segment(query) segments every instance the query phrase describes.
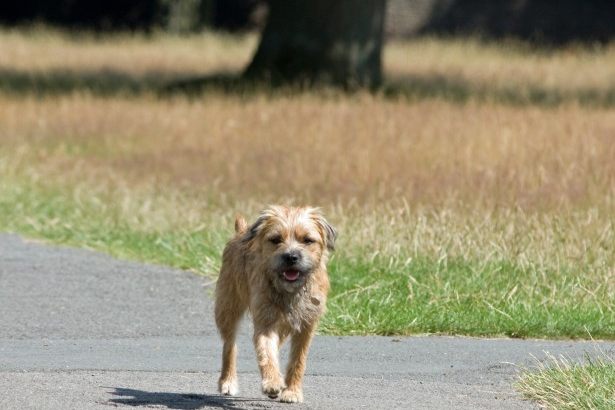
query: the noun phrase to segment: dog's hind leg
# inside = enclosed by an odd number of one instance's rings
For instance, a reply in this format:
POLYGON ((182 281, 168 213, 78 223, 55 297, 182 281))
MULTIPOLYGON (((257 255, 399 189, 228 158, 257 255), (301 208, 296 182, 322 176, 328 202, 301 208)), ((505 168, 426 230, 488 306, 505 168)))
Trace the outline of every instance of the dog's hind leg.
POLYGON ((235 342, 238 326, 246 307, 237 303, 238 298, 232 299, 230 304, 227 299, 224 303, 219 300, 221 295, 220 294, 216 302, 215 313, 216 323, 223 342, 222 368, 218 386, 219 392, 225 395, 235 395, 238 391, 238 383, 236 369, 237 348, 235 342))

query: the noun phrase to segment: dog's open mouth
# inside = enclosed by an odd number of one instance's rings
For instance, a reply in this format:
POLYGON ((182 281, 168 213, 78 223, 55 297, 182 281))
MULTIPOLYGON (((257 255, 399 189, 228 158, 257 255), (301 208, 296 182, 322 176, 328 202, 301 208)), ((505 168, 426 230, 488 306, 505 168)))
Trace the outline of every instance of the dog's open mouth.
POLYGON ((300 272, 297 270, 286 270, 288 271, 284 271, 282 275, 283 275, 284 279, 290 282, 293 282, 300 278, 300 272))

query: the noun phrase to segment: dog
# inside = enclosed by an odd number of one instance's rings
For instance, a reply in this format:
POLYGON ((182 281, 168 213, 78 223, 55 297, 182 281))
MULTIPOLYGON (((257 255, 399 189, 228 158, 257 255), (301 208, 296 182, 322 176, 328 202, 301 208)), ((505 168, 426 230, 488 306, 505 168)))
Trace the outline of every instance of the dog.
POLYGON ((238 215, 235 222, 235 237, 228 242, 224 250, 222 264, 216 287, 215 310, 215 320, 223 342, 222 368, 218 386, 220 393, 234 396, 238 391, 236 364, 237 350, 235 340, 239 322, 246 310, 250 312, 254 326, 253 340, 262 381, 262 392, 271 398, 290 403, 303 401, 302 383, 309 347, 319 320, 325 310, 326 300, 330 285, 326 267, 329 255, 334 249, 337 233, 317 208, 302 207, 271 206, 262 211, 254 223, 249 227, 244 218, 238 215), (288 337, 292 339, 285 379, 280 373, 278 358, 279 349, 288 337))

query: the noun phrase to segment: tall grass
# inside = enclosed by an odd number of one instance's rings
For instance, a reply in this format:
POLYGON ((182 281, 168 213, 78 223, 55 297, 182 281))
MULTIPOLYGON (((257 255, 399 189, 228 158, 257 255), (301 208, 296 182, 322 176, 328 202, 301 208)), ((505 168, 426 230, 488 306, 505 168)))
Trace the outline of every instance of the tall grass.
MULTIPOLYGON (((138 92, 98 94, 91 81, 135 82, 171 80, 223 69, 238 70, 249 57, 254 37, 235 38, 207 33, 186 38, 132 35, 78 39, 64 33, 0 31, 0 51, 12 57, 2 60, 0 69, 10 75, 0 82, 0 229, 101 250, 120 256, 166 264, 216 277, 220 253, 237 211, 253 218, 260 207, 271 202, 320 204, 342 235, 331 265, 333 292, 321 331, 333 334, 404 334, 427 332, 517 336, 586 337, 588 329, 594 337, 615 337, 615 144, 615 111, 572 101, 547 108, 528 100, 525 105, 511 106, 505 101, 471 98, 465 103, 416 94, 417 99, 363 94, 346 95, 329 91, 226 94, 217 89, 194 97, 157 95, 146 88, 138 92), (73 82, 65 89, 54 83, 63 78, 73 82), (55 94, 39 89, 55 84, 55 94), (18 88, 10 82, 22 78, 18 88)), ((390 76, 451 74, 460 66, 464 81, 483 86, 498 83, 533 87, 551 78, 548 86, 559 92, 608 87, 612 47, 595 50, 573 49, 547 53, 516 46, 427 39, 388 45, 385 62, 390 76), (579 72, 580 68, 606 74, 591 78, 579 72), (414 64, 411 55, 425 56, 414 64)))
POLYGON ((353 98, 306 95, 273 97, 257 96, 248 100, 216 93, 198 100, 141 98, 99 98, 81 94, 42 98, 0 96, 0 134, 6 151, 22 148, 38 158, 35 165, 61 175, 71 171, 67 164, 86 161, 89 174, 112 169, 124 178, 139 180, 155 179, 188 188, 209 189, 217 195, 239 199, 257 198, 261 201, 288 199, 326 204, 373 203, 388 202, 435 205, 461 201, 471 207, 478 205, 547 209, 575 206, 610 206, 615 187, 615 146, 612 142, 615 125, 615 111, 599 109, 590 110, 574 105, 549 110, 477 104, 458 106, 436 101, 409 104, 404 101, 389 101, 366 95, 353 98))
POLYGON ((593 410, 605 410, 615 408, 615 362, 612 357, 602 353, 595 358, 587 357, 585 363, 576 363, 564 358, 549 357, 548 362, 540 364, 538 370, 531 372, 527 371, 523 373, 516 386, 525 396, 538 402, 544 407, 549 409, 572 410, 582 409, 593 410))
MULTIPOLYGON (((214 84, 239 73, 249 62, 257 42, 256 35, 233 36, 209 32, 177 37, 166 33, 127 33, 104 36, 86 32, 69 33, 34 27, 26 30, 0 30, 0 91, 21 94, 56 94, 83 90, 102 95, 120 95, 159 92, 179 82, 214 84)), ((384 53, 385 83, 384 95, 401 96, 414 100, 437 98, 456 102, 481 101, 525 105, 555 106, 563 103, 576 102, 586 105, 613 107, 615 103, 615 48, 612 44, 592 47, 570 46, 562 49, 542 50, 514 41, 487 43, 475 39, 443 40, 435 38, 419 38, 408 41, 388 41, 384 53)))
MULTIPOLYGON (((611 338, 615 333, 613 247, 615 235, 612 213, 595 208, 558 214, 511 209, 473 210, 452 207, 338 206, 327 207, 329 218, 341 232, 338 250, 330 264, 333 292, 321 330, 330 334, 387 334, 438 333, 551 337, 584 337, 588 331, 597 337, 611 338)), ((254 200, 241 202, 210 197, 212 192, 165 186, 155 182, 136 184, 109 170, 104 175, 91 173, 86 162, 71 164, 72 170, 59 176, 47 171, 38 171, 27 164, 15 168, 15 157, 2 163, 5 177, 0 185, 0 228, 70 244, 102 250, 118 256, 166 264, 216 277, 222 246, 230 236, 233 216, 238 211, 253 217, 261 204, 254 200)))
MULTIPOLYGON (((3 57, 0 67, 27 72, 60 70, 79 71, 113 70, 135 75, 153 72, 163 75, 211 73, 217 71, 239 71, 246 65, 254 51, 258 39, 256 35, 236 36, 207 32, 185 36, 176 36, 165 33, 142 34, 138 33, 127 33, 103 36, 85 32, 69 33, 34 27, 19 30, 0 29, 0 53, 3 57)), ((440 77, 460 79, 471 83, 521 87, 538 86, 561 90, 598 89, 613 88, 615 75, 615 46, 611 44, 591 47, 576 45, 551 50, 539 49, 514 41, 486 43, 477 39, 442 39, 428 37, 404 41, 388 40, 384 54, 384 69, 390 77, 440 77)))

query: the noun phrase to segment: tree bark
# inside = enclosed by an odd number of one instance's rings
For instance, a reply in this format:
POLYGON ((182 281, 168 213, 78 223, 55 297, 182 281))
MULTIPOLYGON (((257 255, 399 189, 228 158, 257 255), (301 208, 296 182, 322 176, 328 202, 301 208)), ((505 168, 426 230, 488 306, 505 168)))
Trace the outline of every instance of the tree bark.
POLYGON ((310 85, 316 83, 339 85, 350 88, 367 86, 372 87, 380 84, 382 75, 381 64, 384 19, 386 0, 269 0, 269 16, 258 49, 244 74, 247 78, 268 80, 274 83, 297 83, 310 85))

